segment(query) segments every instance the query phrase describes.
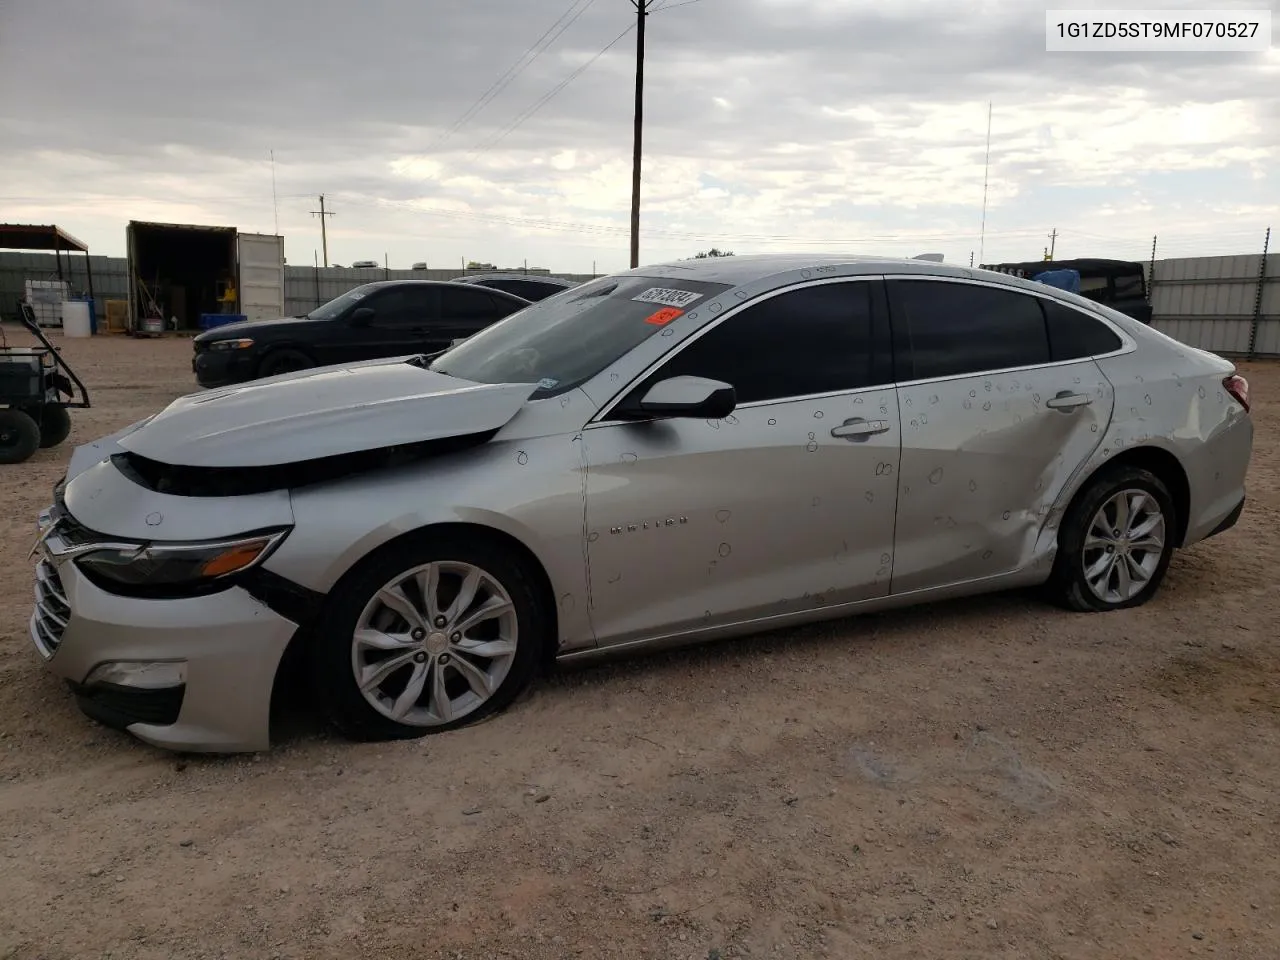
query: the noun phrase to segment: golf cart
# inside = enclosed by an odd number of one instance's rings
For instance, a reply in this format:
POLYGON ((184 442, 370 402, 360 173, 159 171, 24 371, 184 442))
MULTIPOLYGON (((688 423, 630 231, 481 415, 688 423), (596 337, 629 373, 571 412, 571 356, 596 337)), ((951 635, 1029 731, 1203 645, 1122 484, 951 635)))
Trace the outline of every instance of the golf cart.
POLYGON ((41 329, 29 304, 19 303, 20 321, 40 341, 41 347, 9 347, 0 330, 0 464, 15 464, 27 460, 37 449, 56 446, 67 438, 71 425, 68 408, 89 408, 89 395, 83 384, 41 329))

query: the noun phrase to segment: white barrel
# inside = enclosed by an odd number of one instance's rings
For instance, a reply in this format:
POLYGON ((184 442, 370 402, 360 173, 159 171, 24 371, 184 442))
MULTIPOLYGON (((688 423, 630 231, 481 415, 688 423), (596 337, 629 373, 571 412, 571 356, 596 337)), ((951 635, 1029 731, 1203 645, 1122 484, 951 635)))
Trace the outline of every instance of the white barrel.
POLYGON ((62 302, 63 329, 64 337, 90 337, 92 332, 90 305, 87 301, 77 300, 68 300, 62 302))

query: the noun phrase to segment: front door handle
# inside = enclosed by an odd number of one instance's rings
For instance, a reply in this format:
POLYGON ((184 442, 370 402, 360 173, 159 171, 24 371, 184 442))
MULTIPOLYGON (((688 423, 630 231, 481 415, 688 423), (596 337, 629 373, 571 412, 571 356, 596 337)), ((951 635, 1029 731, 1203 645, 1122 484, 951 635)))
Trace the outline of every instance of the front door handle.
POLYGON ((1052 398, 1046 401, 1046 407, 1057 410, 1070 411, 1092 403, 1092 398, 1089 394, 1075 393, 1068 391, 1061 391, 1052 398))
POLYGON ((841 425, 834 428, 830 431, 832 437, 847 439, 854 442, 866 439, 873 435, 887 432, 889 428, 888 422, 884 420, 873 420, 869 421, 863 418, 852 418, 847 420, 841 425))

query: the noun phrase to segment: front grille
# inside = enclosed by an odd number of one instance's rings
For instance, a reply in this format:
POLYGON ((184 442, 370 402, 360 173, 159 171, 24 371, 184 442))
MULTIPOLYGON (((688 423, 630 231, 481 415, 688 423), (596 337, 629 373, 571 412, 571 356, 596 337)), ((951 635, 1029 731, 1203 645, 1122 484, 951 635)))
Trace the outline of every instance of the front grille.
POLYGON ((71 612, 58 572, 50 560, 42 557, 36 565, 35 598, 35 607, 30 623, 31 637, 44 659, 52 658, 59 646, 71 612))

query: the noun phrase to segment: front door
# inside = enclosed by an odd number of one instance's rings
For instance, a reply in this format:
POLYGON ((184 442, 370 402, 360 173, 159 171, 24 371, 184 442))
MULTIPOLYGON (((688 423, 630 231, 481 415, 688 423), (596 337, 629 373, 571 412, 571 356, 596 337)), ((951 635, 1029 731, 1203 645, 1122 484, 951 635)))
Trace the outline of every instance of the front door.
POLYGON ((897 401, 890 379, 887 330, 878 278, 807 283, 742 307, 684 343, 630 392, 642 394, 654 383, 672 376, 695 375, 729 382, 738 392, 738 408, 724 420, 663 419, 644 422, 601 422, 583 431, 587 487, 586 523, 592 618, 598 644, 607 645, 811 610, 887 595, 893 560, 893 536, 900 437, 897 401))
POLYGON ((939 278, 891 279, 888 284, 899 363, 898 399, 902 415, 903 436, 893 590, 897 594, 1013 573, 1030 563, 1039 533, 1062 489, 1098 446, 1112 415, 1113 389, 1089 354, 1090 344, 1105 352, 1121 342, 1104 328, 1090 341, 1081 325, 1099 322, 1044 298, 1049 310, 1068 310, 1063 336, 1051 337, 1041 297, 995 285, 939 278))
POLYGON ((405 283, 389 285, 375 291, 357 303, 356 307, 368 307, 374 309, 374 315, 362 324, 348 327, 349 346, 341 348, 345 353, 341 360, 361 360, 429 352, 425 345, 431 342, 430 332, 438 324, 439 310, 438 287, 426 284, 405 283))

